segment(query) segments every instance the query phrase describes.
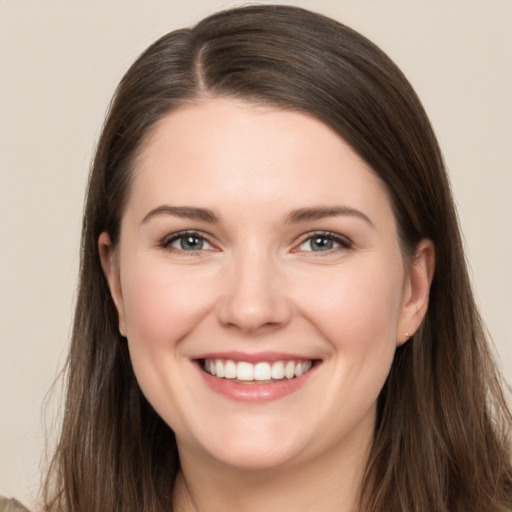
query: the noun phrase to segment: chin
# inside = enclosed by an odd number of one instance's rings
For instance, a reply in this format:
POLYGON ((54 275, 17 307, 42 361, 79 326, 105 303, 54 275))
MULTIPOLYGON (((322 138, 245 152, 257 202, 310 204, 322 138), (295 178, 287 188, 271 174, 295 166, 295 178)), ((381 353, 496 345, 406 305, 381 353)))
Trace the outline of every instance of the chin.
POLYGON ((224 466, 243 471, 253 471, 277 469, 294 463, 305 456, 310 440, 306 433, 284 424, 283 419, 279 421, 267 422, 252 420, 250 426, 245 422, 238 422, 238 429, 232 423, 228 426, 221 426, 217 429, 210 424, 208 432, 208 438, 203 440, 196 448, 203 452, 207 457, 224 466))

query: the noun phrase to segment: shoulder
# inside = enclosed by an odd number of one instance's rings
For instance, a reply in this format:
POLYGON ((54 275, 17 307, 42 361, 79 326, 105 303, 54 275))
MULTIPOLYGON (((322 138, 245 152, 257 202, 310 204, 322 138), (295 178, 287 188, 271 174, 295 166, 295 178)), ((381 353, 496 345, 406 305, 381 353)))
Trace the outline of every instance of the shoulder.
POLYGON ((21 503, 14 499, 10 499, 0 496, 0 512, 29 512, 21 503))

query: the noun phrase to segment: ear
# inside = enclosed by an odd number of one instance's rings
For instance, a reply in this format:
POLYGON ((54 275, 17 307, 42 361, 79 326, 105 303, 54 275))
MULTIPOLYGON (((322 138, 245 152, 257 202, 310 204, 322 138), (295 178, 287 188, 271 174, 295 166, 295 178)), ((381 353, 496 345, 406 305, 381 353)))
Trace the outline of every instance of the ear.
POLYGON ((402 345, 416 332, 424 318, 428 309, 430 289, 435 269, 435 250, 432 241, 427 239, 422 239, 417 246, 416 250, 408 265, 404 290, 403 302, 398 324, 397 346, 402 345))
POLYGON ((119 330, 122 336, 126 336, 126 331, 125 312, 120 279, 120 273, 118 256, 115 252, 108 233, 102 232, 99 237, 98 242, 98 246, 101 263, 104 274, 108 283, 111 295, 118 313, 119 323, 119 330))

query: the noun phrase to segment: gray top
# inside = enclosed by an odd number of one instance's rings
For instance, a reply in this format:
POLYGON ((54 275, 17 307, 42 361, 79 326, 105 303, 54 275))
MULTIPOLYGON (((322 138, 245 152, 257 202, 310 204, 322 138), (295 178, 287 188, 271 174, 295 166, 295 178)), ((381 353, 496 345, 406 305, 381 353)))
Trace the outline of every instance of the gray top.
POLYGON ((12 498, 11 499, 5 498, 0 496, 0 512, 29 512, 20 502, 12 498))

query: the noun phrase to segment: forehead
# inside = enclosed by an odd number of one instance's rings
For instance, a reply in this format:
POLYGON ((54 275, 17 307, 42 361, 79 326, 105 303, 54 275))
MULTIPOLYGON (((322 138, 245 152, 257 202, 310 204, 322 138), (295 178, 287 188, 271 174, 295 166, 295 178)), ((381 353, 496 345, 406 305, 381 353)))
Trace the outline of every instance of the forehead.
POLYGON ((163 118, 153 130, 144 145, 137 163, 129 203, 140 206, 144 203, 183 203, 216 209, 229 205, 237 205, 243 211, 250 207, 275 206, 294 208, 317 203, 328 204, 351 203, 345 206, 360 207, 365 204, 377 213, 390 214, 390 206, 386 188, 380 179, 337 133, 324 123, 311 116, 302 113, 230 99, 212 99, 180 107, 163 118))

